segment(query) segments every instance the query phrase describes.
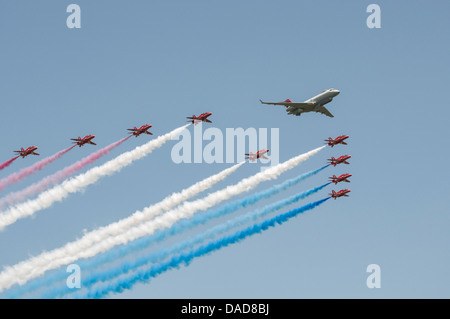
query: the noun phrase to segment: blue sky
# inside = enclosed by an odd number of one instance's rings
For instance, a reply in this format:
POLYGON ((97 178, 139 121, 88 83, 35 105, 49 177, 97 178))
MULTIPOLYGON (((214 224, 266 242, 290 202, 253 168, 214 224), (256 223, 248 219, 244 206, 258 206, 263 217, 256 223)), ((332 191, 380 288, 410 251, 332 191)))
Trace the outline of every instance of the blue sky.
MULTIPOLYGON (((224 131, 228 128, 280 128, 280 162, 319 146, 326 137, 350 134, 349 145, 328 148, 275 181, 259 185, 257 191, 304 172, 321 167, 330 156, 352 155, 350 166, 331 168, 277 196, 274 200, 320 185, 332 174, 352 173, 350 198, 331 200, 314 210, 283 225, 197 260, 187 267, 165 273, 148 284, 140 284, 117 298, 448 298, 450 256, 448 246, 450 239, 448 151, 448 86, 450 82, 448 2, 377 1, 381 8, 381 29, 369 29, 366 24, 368 1, 126 1, 76 1, 81 8, 81 29, 67 29, 66 22, 68 1, 22 1, 0 3, 0 73, 1 137, 0 158, 7 161, 19 147, 38 146, 42 158, 69 146, 70 138, 95 133, 97 147, 76 148, 42 171, 3 192, 18 190, 125 136, 127 128, 150 123, 155 137, 183 124, 186 116, 212 111, 213 126, 224 131), (332 86, 342 91, 327 108, 334 114, 334 119, 313 112, 297 117, 287 115, 283 108, 261 105, 257 99, 303 101, 332 86), (374 263, 381 266, 381 289, 368 289, 366 266, 374 263)), ((0 233, 0 266, 11 265, 80 237, 87 230, 111 223, 225 168, 231 164, 174 164, 169 156, 175 142, 170 142, 149 156, 87 188, 84 193, 74 195, 31 218, 23 219, 0 233)), ((259 171, 259 165, 246 165, 209 191, 214 191, 259 171)), ((131 139, 100 160, 99 165, 153 137, 143 136, 131 139)), ((0 173, 1 178, 34 162, 37 158, 19 159, 0 173)), ((333 188, 329 187, 310 200, 323 198, 333 188)))

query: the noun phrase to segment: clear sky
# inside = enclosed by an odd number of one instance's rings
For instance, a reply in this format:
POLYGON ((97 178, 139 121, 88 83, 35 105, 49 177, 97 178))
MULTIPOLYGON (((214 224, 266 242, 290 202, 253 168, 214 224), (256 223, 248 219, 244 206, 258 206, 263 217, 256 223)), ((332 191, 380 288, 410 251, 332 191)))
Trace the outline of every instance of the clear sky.
MULTIPOLYGON (((212 111, 210 128, 279 128, 280 162, 320 146, 325 138, 349 134, 348 145, 326 149, 274 181, 260 184, 260 190, 323 165, 330 156, 351 155, 350 165, 332 167, 268 201, 260 202, 255 208, 323 183, 333 174, 352 173, 351 184, 330 186, 302 203, 323 198, 333 189, 351 188, 350 197, 327 202, 309 213, 239 243, 195 260, 187 267, 167 272, 147 284, 141 284, 112 298, 449 298, 450 239, 448 149, 450 112, 448 102, 450 35, 450 2, 444 1, 225 1, 75 1, 81 7, 81 29, 69 29, 66 25, 68 1, 0 1, 0 157, 1 161, 11 158, 15 149, 36 145, 42 158, 69 146, 71 138, 95 133, 97 145, 74 149, 42 171, 3 191, 1 195, 24 187, 125 136, 127 128, 149 123, 155 135, 130 139, 96 163, 101 164, 119 154, 184 124, 185 116, 212 111), (258 100, 279 101, 289 98, 294 101, 303 101, 330 87, 342 91, 327 107, 335 117, 331 119, 319 113, 308 113, 298 117, 286 114, 283 107, 261 105, 258 100), (381 29, 368 29, 366 7, 373 2, 381 7, 381 29), (368 289, 366 266, 377 263, 381 268, 381 289, 368 289)), ((170 154, 175 141, 171 141, 145 158, 89 187, 81 194, 75 194, 30 218, 20 220, 0 233, 0 267, 11 265, 80 237, 82 233, 118 220, 231 165, 226 163, 173 163, 170 154)), ((259 165, 244 165, 235 173, 208 191, 212 192, 259 172, 259 165)), ((39 160, 31 156, 18 160, 0 173, 1 178, 39 160)), ((176 238, 184 240, 190 233, 176 238)))

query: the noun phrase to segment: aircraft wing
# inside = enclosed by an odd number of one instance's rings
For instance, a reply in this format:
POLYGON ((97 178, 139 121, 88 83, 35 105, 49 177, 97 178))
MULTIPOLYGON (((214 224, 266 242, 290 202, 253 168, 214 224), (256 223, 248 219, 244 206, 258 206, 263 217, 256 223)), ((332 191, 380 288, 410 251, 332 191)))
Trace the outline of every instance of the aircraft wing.
POLYGON ((265 102, 261 100, 259 101, 263 104, 277 105, 281 105, 289 107, 290 106, 296 108, 303 108, 310 107, 315 105, 315 103, 309 102, 265 102))
POLYGON ((323 106, 319 106, 321 107, 317 107, 313 110, 316 112, 317 112, 327 115, 329 117, 335 117, 323 106))

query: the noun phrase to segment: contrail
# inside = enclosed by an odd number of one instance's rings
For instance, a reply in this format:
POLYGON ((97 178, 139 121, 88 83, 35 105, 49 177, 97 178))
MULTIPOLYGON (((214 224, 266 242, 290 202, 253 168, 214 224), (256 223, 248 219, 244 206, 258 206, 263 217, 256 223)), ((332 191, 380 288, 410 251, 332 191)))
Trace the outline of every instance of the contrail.
MULTIPOLYGON (((297 156, 283 163, 271 167, 251 177, 245 179, 234 185, 209 195, 205 198, 192 202, 185 202, 177 208, 157 217, 153 220, 145 223, 141 226, 129 229, 126 234, 110 237, 94 246, 79 252, 77 248, 75 253, 70 256, 62 255, 65 257, 61 259, 48 258, 48 256, 58 255, 61 250, 54 250, 53 252, 45 253, 22 262, 11 267, 7 267, 4 271, 0 273, 0 292, 10 287, 15 283, 22 285, 27 281, 40 275, 50 269, 54 269, 64 264, 68 264, 78 259, 91 257, 97 254, 108 250, 116 245, 123 244, 142 236, 149 235, 159 228, 170 227, 173 223, 182 218, 187 218, 191 216, 199 209, 205 210, 213 206, 218 203, 242 192, 248 191, 264 181, 277 178, 282 173, 296 166, 325 147, 325 145, 309 152, 297 156)), ((187 126, 182 126, 176 133, 178 134, 187 126)))
MULTIPOLYGON (((205 232, 176 244, 169 248, 166 248, 143 257, 139 258, 133 262, 126 261, 106 271, 100 270, 99 272, 83 277, 83 287, 88 288, 101 281, 109 281, 121 275, 125 274, 149 263, 153 263, 158 262, 173 254, 202 243, 206 240, 211 239, 222 233, 229 231, 250 221, 254 221, 286 206, 294 203, 311 195, 316 193, 331 183, 327 183, 323 185, 300 193, 266 206, 253 212, 240 216, 211 228, 205 232)), ((55 298, 63 294, 74 292, 66 286, 55 288, 41 296, 43 298, 55 298)), ((138 248, 135 244, 133 247, 125 246, 120 249, 112 260, 130 254, 138 249, 142 249, 148 247, 143 243, 138 248)), ((79 266, 86 274, 86 268, 84 264, 79 266)), ((63 275, 67 277, 67 273, 63 275)))
POLYGON ((130 135, 99 150, 91 154, 71 165, 66 167, 55 173, 42 179, 42 180, 31 185, 22 190, 11 193, 0 199, 0 210, 6 205, 10 206, 15 203, 20 202, 30 197, 35 194, 43 191, 49 187, 56 184, 90 164, 94 163, 98 159, 107 154, 113 149, 118 146, 131 137, 130 135))
POLYGON ((6 162, 0 164, 0 170, 1 170, 9 166, 12 162, 16 160, 19 156, 16 156, 16 157, 9 159, 11 160, 5 161, 6 162))
POLYGON ((23 169, 16 173, 13 173, 6 177, 0 180, 0 191, 4 189, 5 187, 18 182, 37 171, 43 169, 47 165, 53 162, 69 151, 75 147, 75 145, 61 151, 60 151, 53 155, 43 159, 36 163, 28 167, 23 169))
POLYGON ((36 198, 17 205, 0 214, 0 230, 20 219, 32 215, 38 211, 50 207, 55 201, 61 201, 71 193, 79 192, 89 185, 93 184, 102 177, 112 174, 119 171, 124 167, 129 165, 136 160, 141 158, 149 154, 156 148, 161 147, 164 143, 180 133, 186 127, 191 124, 187 124, 153 140, 152 140, 141 146, 136 147, 134 150, 126 152, 100 166, 94 167, 89 170, 85 173, 79 175, 73 178, 65 180, 62 184, 56 186, 42 193, 36 198))
POLYGON ((282 224, 294 217, 306 211, 313 209, 328 200, 330 198, 327 198, 314 202, 268 219, 262 222, 254 224, 242 230, 238 231, 231 235, 227 235, 203 245, 172 257, 168 261, 153 265, 150 268, 138 270, 134 273, 128 276, 120 278, 110 283, 92 289, 85 294, 75 296, 78 298, 100 298, 105 296, 111 292, 116 293, 120 293, 133 287, 133 285, 139 282, 147 282, 152 278, 164 272, 178 267, 183 264, 188 265, 194 258, 203 256, 227 246, 237 243, 248 237, 266 230, 279 224, 282 224))

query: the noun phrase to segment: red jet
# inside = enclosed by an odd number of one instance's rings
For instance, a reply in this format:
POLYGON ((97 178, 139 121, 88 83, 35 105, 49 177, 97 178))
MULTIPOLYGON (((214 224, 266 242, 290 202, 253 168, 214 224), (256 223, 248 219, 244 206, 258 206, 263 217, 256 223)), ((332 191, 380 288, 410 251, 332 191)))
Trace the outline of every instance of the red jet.
POLYGON ((211 121, 207 119, 208 117, 212 115, 213 114, 209 112, 207 113, 203 113, 197 117, 198 116, 193 115, 192 117, 188 117, 186 118, 193 121, 189 121, 187 122, 191 122, 196 125, 197 124, 201 121, 202 122, 212 123, 211 121))
POLYGON ((31 154, 36 155, 40 155, 40 154, 33 152, 38 149, 36 146, 32 146, 25 149, 21 148, 21 150, 19 151, 13 151, 20 154, 18 155, 21 156, 24 158, 29 155, 31 154))
POLYGON ((330 159, 327 160, 331 162, 329 163, 334 166, 341 163, 348 164, 347 159, 351 158, 351 156, 349 155, 343 155, 345 156, 341 156, 338 158, 337 159, 333 157, 330 159))
POLYGON ((347 135, 344 135, 340 136, 336 137, 338 138, 332 139, 330 136, 329 139, 323 141, 327 142, 326 144, 332 147, 335 145, 340 144, 347 145, 347 143, 343 141, 348 138, 350 137, 347 135))
POLYGON ((259 158, 269 159, 263 154, 265 154, 269 152, 269 149, 262 149, 264 150, 260 150, 255 154, 251 152, 244 155, 246 155, 246 159, 249 159, 250 161, 254 161, 259 158))
POLYGON ((84 145, 84 144, 88 144, 97 145, 91 141, 93 140, 91 139, 95 138, 95 135, 88 135, 83 138, 79 137, 78 139, 70 139, 75 142, 72 142, 80 147, 84 145))
POLYGON ((353 175, 351 174, 343 174, 338 177, 337 177, 334 175, 332 175, 334 176, 329 178, 331 182, 336 184, 340 182, 351 182, 347 179, 353 175))
POLYGON ((336 193, 333 189, 332 191, 333 192, 329 194, 332 198, 337 199, 339 197, 350 197, 346 194, 350 192, 350 190, 348 189, 344 189, 342 190, 341 190, 337 192, 336 193))
POLYGON ((137 137, 141 134, 143 134, 154 135, 150 132, 147 131, 152 127, 152 125, 146 124, 147 125, 143 125, 139 128, 135 127, 132 129, 126 129, 133 132, 131 133, 129 133, 137 137))

